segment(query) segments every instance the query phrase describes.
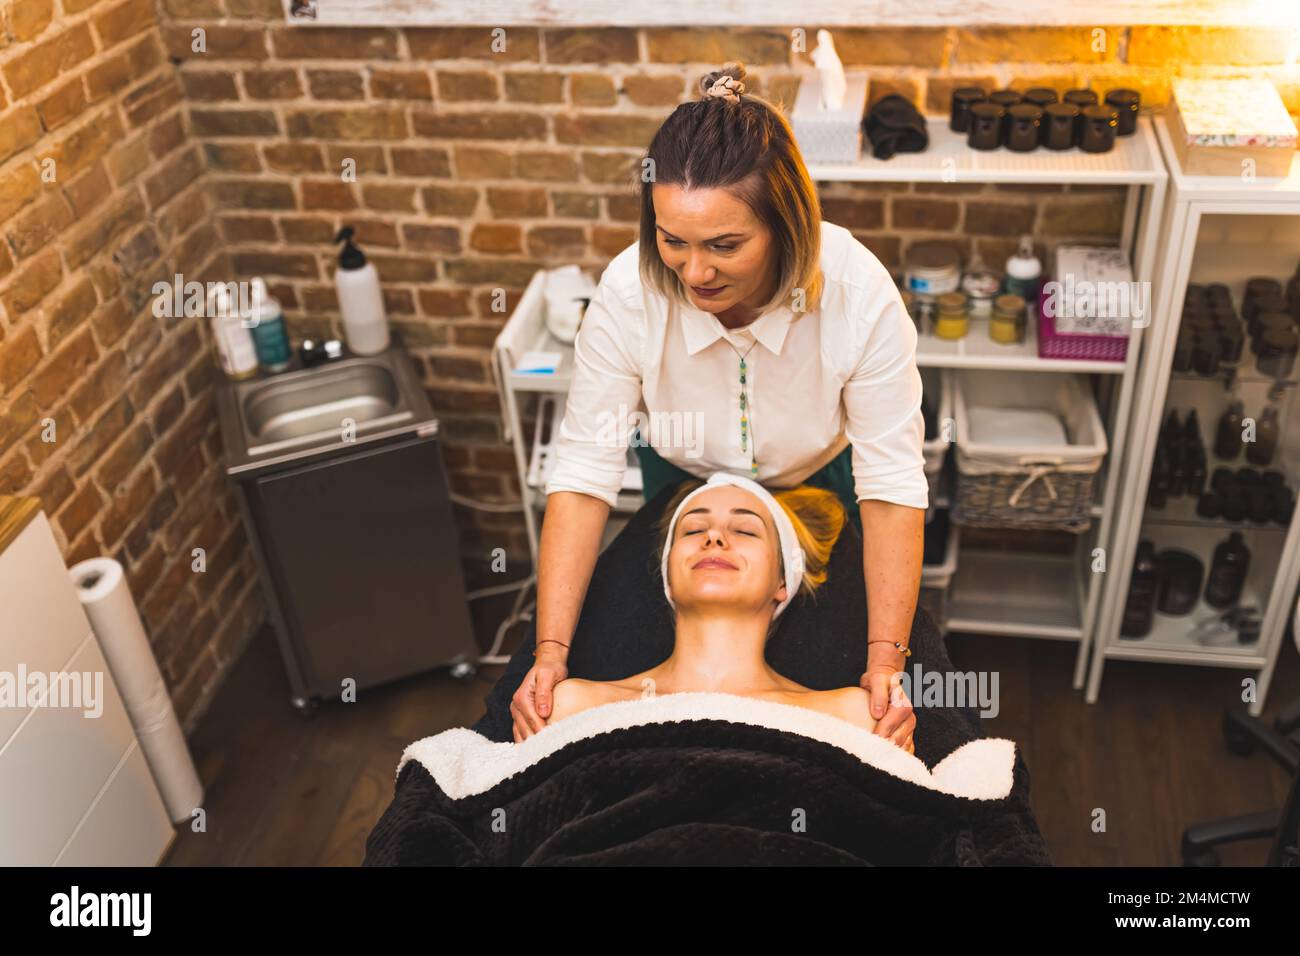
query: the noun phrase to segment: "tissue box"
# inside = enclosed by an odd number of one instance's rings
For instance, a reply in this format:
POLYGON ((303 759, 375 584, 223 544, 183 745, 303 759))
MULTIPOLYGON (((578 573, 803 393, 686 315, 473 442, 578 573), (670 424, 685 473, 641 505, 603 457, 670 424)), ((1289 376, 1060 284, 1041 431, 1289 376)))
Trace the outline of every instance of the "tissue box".
POLYGON ((862 122, 866 108, 868 79, 865 73, 845 72, 846 89, 844 101, 839 110, 829 111, 821 109, 821 77, 818 71, 803 74, 791 117, 791 124, 797 143, 806 163, 856 162, 862 153, 862 122))
POLYGON ((1117 336, 1127 336, 1133 324, 1146 325, 1149 303, 1145 300, 1144 289, 1134 283, 1127 256, 1119 248, 1080 246, 1060 246, 1056 252, 1056 264, 1052 281, 1043 289, 1049 296, 1044 305, 1055 313, 1051 315, 1054 333, 1117 336))
POLYGON ((1185 173, 1192 175, 1242 176, 1244 160, 1254 160, 1254 176, 1283 177, 1289 175, 1297 143, 1297 130, 1273 84, 1265 80, 1201 80, 1177 78, 1171 81, 1171 96, 1167 113, 1170 133, 1185 173))

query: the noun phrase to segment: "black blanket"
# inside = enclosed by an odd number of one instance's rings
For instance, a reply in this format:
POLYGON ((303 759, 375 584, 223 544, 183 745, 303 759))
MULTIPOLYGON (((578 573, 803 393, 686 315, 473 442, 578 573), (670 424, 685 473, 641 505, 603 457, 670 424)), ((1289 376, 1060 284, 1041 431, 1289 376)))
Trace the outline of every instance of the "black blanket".
MULTIPOLYGON (((1051 865, 1029 803, 1029 770, 1016 749, 1009 793, 1002 799, 974 801, 899 781, 822 741, 786 730, 728 722, 697 713, 690 725, 608 728, 574 741, 486 791, 457 798, 446 793, 419 759, 407 759, 399 769, 393 800, 367 841, 366 865, 523 862, 813 862, 954 863, 964 865, 1051 865), (485 842, 483 807, 499 810, 509 837, 485 842), (869 811, 900 824, 895 828, 843 823, 869 811), (791 831, 792 813, 809 810, 806 832, 791 831), (865 835, 872 839, 874 854, 861 846, 865 835)), ((672 492, 670 488, 638 512, 597 563, 568 659, 569 675, 598 681, 623 678, 661 663, 673 650, 672 620, 659 577, 656 522, 672 492)), ((813 599, 795 598, 765 650, 769 664, 792 680, 819 690, 855 685, 865 668, 867 615, 862 570, 862 539, 850 522, 833 550, 827 582, 813 599)), ((973 708, 922 706, 916 700, 915 763, 937 772, 943 760, 986 735, 973 708)), ((486 714, 472 727, 449 731, 470 753, 496 742, 513 749, 509 702, 531 664, 535 633, 530 624, 524 640, 486 700, 486 714)), ((921 665, 926 673, 954 671, 941 636, 927 612, 918 608, 910 637, 910 667, 921 665)), ((586 711, 546 728, 545 734, 588 716, 586 711)))

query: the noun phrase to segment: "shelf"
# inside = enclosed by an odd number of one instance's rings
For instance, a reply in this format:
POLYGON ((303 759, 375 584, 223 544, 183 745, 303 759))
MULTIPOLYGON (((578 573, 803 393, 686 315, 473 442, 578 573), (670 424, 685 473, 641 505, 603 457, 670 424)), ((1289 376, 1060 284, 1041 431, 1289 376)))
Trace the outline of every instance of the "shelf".
POLYGON ((991 151, 972 150, 967 144, 967 136, 950 131, 947 118, 928 119, 929 145, 920 153, 898 153, 888 160, 877 160, 868 153, 852 163, 810 163, 807 170, 814 181, 1011 183, 1098 184, 1128 185, 1154 183, 1168 178, 1148 118, 1141 118, 1134 135, 1117 138, 1115 148, 1105 153, 1086 153, 1076 148, 1060 151, 1041 148, 1030 152, 1016 152, 1003 148, 991 151))
MULTIPOLYGON (((1172 547, 1185 550, 1199 557, 1203 566, 1201 594, 1193 611, 1185 615, 1172 615, 1156 612, 1152 634, 1140 639, 1121 638, 1118 634, 1104 652, 1107 658, 1156 661, 1212 666, 1261 667, 1266 662, 1260 650, 1264 637, 1249 645, 1208 646, 1197 642, 1191 633, 1196 624, 1223 613, 1224 609, 1215 608, 1207 604, 1203 597, 1205 582, 1209 575, 1214 549, 1221 539, 1207 538, 1204 528, 1161 526, 1158 533, 1147 533, 1145 518, 1141 537, 1152 539, 1157 551, 1172 547)), ((1282 551, 1283 541, 1274 535, 1254 539, 1251 545, 1251 563, 1238 605, 1254 606, 1262 617, 1267 609, 1267 591, 1282 551)), ((1128 589, 1127 585, 1121 589, 1120 602, 1127 602, 1128 589)), ((1229 530, 1242 530, 1228 525, 1224 532, 1224 538, 1229 530)))
POLYGON ((947 628, 951 632, 960 632, 1073 640, 1082 639, 1082 614, 1085 601, 1076 553, 1064 554, 990 551, 964 548, 959 551, 956 571, 949 586, 947 628))
POLYGON ((554 373, 546 374, 523 373, 511 370, 507 375, 507 382, 512 389, 521 392, 567 393, 570 386, 574 357, 574 347, 570 344, 563 343, 550 334, 542 323, 536 335, 532 339, 524 351, 543 351, 560 353, 560 360, 554 373))
MULTIPOLYGON (((990 369, 995 370, 1076 373, 1123 374, 1127 364, 1122 361, 1110 361, 1043 358, 1038 355, 1038 335, 1035 321, 1027 324, 1025 342, 1013 344, 996 343, 988 335, 988 319, 971 319, 968 334, 959 340, 942 339, 927 331, 918 335, 917 366, 990 369)), ((1136 340, 1131 337, 1129 347, 1135 347, 1136 340)))

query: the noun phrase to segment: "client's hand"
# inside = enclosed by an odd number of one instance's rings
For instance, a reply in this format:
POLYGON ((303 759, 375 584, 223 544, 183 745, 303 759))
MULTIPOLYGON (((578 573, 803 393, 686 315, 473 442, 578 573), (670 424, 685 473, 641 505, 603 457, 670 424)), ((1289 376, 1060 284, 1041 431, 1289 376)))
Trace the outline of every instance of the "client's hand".
POLYGON ((528 672, 512 699, 510 709, 513 719, 513 734, 515 742, 519 742, 544 728, 552 711, 554 685, 568 676, 566 661, 567 651, 547 641, 536 654, 535 664, 528 672))
POLYGON ((905 658, 889 644, 874 643, 869 645, 867 670, 859 684, 867 689, 871 698, 872 714, 877 720, 874 733, 886 737, 910 753, 914 753, 913 733, 917 722, 912 706, 896 676, 905 658))

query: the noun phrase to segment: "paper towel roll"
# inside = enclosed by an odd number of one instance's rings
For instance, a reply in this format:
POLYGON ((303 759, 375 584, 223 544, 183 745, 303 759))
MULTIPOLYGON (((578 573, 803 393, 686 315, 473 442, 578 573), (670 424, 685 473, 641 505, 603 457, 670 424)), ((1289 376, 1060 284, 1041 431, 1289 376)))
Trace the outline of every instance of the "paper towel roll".
POLYGON ((70 571, 73 582, 131 720, 143 752, 174 824, 189 821, 193 810, 202 805, 203 789, 120 564, 111 558, 93 558, 79 562, 70 571))

